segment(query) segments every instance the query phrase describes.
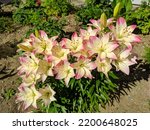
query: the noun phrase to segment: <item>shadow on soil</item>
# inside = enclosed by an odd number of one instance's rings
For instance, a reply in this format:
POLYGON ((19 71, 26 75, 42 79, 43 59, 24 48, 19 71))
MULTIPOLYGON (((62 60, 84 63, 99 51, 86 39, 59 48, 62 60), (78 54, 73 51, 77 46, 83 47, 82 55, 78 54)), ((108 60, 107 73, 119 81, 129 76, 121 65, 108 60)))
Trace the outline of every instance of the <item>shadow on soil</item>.
POLYGON ((133 87, 137 87, 136 86, 135 82, 138 81, 143 80, 143 79, 147 81, 148 81, 150 74, 150 64, 148 64, 144 62, 141 60, 140 60, 137 62, 139 63, 130 67, 130 75, 126 75, 121 72, 117 72, 116 75, 120 78, 116 81, 114 81, 119 87, 117 91, 111 94, 111 101, 107 104, 112 105, 114 105, 114 101, 120 102, 120 96, 123 95, 128 95, 128 91, 129 93, 133 87))
POLYGON ((7 42, 7 43, 0 45, 0 59, 3 58, 11 57, 15 55, 16 55, 17 48, 17 44, 19 43, 13 43, 7 42))

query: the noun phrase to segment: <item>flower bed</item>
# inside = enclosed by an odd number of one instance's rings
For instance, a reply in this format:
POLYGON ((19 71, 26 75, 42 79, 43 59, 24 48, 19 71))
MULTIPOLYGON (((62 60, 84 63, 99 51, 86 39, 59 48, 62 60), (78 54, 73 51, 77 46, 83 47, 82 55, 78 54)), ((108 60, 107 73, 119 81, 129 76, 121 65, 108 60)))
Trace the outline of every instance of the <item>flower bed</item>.
MULTIPOLYGON (((22 79, 22 84, 19 86, 16 100, 24 110, 31 106, 38 109, 36 111, 45 112, 95 112, 99 111, 99 104, 104 105, 109 99, 109 93, 114 91, 117 87, 116 84, 111 81, 111 79, 117 79, 112 70, 112 68, 116 68, 117 72, 119 70, 128 75, 129 75, 129 66, 130 66, 136 63, 136 56, 133 56, 131 52, 135 44, 141 41, 140 37, 132 33, 136 27, 136 25, 127 26, 125 19, 123 17, 107 19, 104 13, 101 16, 100 20, 91 19, 89 24, 87 30, 81 29, 79 33, 75 32, 70 39, 66 38, 63 38, 59 41, 57 40, 58 36, 56 36, 49 38, 44 31, 36 31, 35 34, 31 34, 30 37, 23 42, 18 45, 19 49, 18 51, 21 55, 19 59, 20 59, 21 66, 18 68, 19 74, 22 79), (38 101, 38 107, 36 106, 38 101)), ((117 15, 116 11, 114 14, 117 15)))

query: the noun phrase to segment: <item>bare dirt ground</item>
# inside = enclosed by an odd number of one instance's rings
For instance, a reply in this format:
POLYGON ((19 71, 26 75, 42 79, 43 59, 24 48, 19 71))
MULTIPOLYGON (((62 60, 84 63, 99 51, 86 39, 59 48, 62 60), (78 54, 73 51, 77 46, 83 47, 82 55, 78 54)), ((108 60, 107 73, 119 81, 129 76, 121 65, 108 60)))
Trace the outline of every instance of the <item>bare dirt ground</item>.
POLYGON ((112 104, 107 104, 105 109, 102 109, 101 112, 110 113, 123 113, 121 112, 126 113, 137 113, 150 112, 150 79, 149 77, 148 81, 144 80, 144 79, 140 81, 137 81, 135 84, 135 86, 130 86, 133 87, 129 90, 126 90, 126 95, 124 92, 124 94, 120 96, 119 100, 115 100, 112 106, 112 104))
POLYGON ((16 54, 17 47, 16 46, 25 35, 26 32, 28 31, 29 27, 20 27, 14 32, 10 33, 6 33, 0 34, 0 71, 0 100, 1 104, 0 108, 0 112, 19 112, 17 108, 17 106, 15 102, 15 98, 14 94, 16 90, 17 92, 17 87, 19 86, 20 82, 18 78, 16 69, 19 66, 18 57, 16 54))

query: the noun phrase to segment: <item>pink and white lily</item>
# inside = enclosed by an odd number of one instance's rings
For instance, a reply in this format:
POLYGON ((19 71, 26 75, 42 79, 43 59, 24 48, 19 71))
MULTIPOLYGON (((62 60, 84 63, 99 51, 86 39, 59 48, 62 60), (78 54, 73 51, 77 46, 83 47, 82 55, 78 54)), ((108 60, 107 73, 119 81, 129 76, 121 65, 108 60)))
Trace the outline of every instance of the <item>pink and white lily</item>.
POLYGON ((68 84, 71 78, 75 76, 73 68, 71 67, 69 62, 65 61, 61 61, 60 63, 55 66, 54 70, 56 74, 56 79, 64 79, 66 86, 68 86, 68 84))
POLYGON ((90 36, 96 36, 98 31, 98 29, 93 29, 90 27, 88 27, 87 30, 81 29, 80 30, 80 37, 84 38, 82 39, 85 40, 89 40, 90 36))
POLYGON ((41 94, 40 100, 41 99, 42 99, 45 105, 48 106, 51 102, 57 100, 54 98, 55 92, 50 86, 47 86, 47 87, 39 89, 39 91, 41 94))
POLYGON ((33 48, 32 44, 32 40, 30 39, 26 39, 25 41, 17 45, 18 49, 19 47, 18 51, 25 51, 25 53, 30 52, 28 53, 32 52, 34 48, 33 48))
POLYGON ((37 72, 40 76, 41 74, 42 82, 44 82, 48 76, 54 76, 53 71, 53 66, 54 66, 53 62, 49 62, 45 60, 40 60, 39 63, 39 67, 37 71, 37 72))
POLYGON ((83 42, 82 44, 83 40, 80 36, 79 38, 76 32, 72 35, 71 40, 67 39, 68 38, 63 38, 63 40, 61 42, 62 47, 70 50, 70 52, 75 53, 76 53, 83 49, 83 42))
MULTIPOLYGON (((102 24, 101 25, 101 20, 100 19, 98 20, 91 19, 90 22, 93 24, 87 24, 94 27, 97 29, 99 30, 97 31, 102 31, 104 28, 102 24)), ((107 27, 112 24, 114 19, 112 18, 111 18, 107 20, 106 23, 106 27, 107 27)))
POLYGON ((55 65, 56 65, 62 60, 67 60, 67 57, 70 52, 69 49, 65 49, 61 47, 61 46, 57 44, 58 45, 53 46, 52 51, 52 58, 55 65))
POLYGON ((16 101, 17 103, 22 102, 23 102, 23 108, 24 110, 28 108, 28 107, 32 105, 34 108, 37 108, 36 102, 38 98, 39 99, 41 95, 35 88, 35 86, 31 86, 30 88, 26 87, 23 87, 19 88, 19 93, 16 94, 16 101))
POLYGON ((93 77, 91 73, 92 70, 96 68, 96 67, 95 63, 90 60, 86 58, 81 56, 78 60, 78 61, 70 65, 76 70, 76 73, 75 78, 77 79, 81 79, 83 77, 92 79, 93 77))
POLYGON ((32 53, 29 55, 24 56, 26 57, 20 57, 19 60, 21 64, 21 66, 17 69, 19 70, 18 74, 20 75, 26 73, 24 74, 29 75, 31 73, 36 74, 37 70, 39 66, 38 63, 39 63, 39 59, 35 57, 36 56, 32 53))
POLYGON ((35 85, 38 79, 40 79, 40 75, 38 74, 31 74, 29 75, 23 75, 21 76, 22 80, 22 85, 20 86, 24 85, 22 86, 28 87, 32 85, 35 85))
POLYGON ((118 19, 116 23, 116 27, 115 27, 112 25, 109 27, 112 32, 113 32, 115 40, 116 40, 124 44, 129 48, 131 49, 132 47, 131 43, 134 42, 141 42, 141 40, 140 36, 137 35, 132 33, 135 29, 136 27, 136 25, 127 26, 127 24, 124 18, 122 17, 118 18, 118 19))
POLYGON ((102 59, 99 57, 97 57, 95 63, 97 67, 97 71, 100 72, 104 73, 106 76, 107 77, 108 77, 108 73, 111 69, 112 68, 111 63, 112 60, 107 58, 106 59, 102 59))
POLYGON ((105 34, 102 38, 100 38, 93 36, 95 37, 90 37, 90 45, 89 43, 90 52, 93 54, 98 54, 98 56, 102 59, 108 58, 112 59, 116 59, 117 58, 113 51, 114 50, 118 47, 118 44, 114 43, 109 41, 109 34, 105 34))
POLYGON ((130 51, 132 50, 128 49, 124 50, 126 51, 121 52, 118 56, 117 60, 115 60, 112 62, 114 66, 115 66, 117 70, 120 70, 124 73, 128 75, 129 75, 129 66, 130 66, 137 63, 136 61, 136 57, 131 58, 131 60, 128 59, 130 58, 128 58, 131 53, 130 51))
POLYGON ((40 54, 51 55, 51 51, 52 47, 58 42, 56 40, 58 36, 55 36, 49 39, 47 35, 44 31, 40 30, 42 31, 39 31, 39 35, 40 33, 39 37, 37 37, 32 34, 30 37, 31 38, 33 42, 34 52, 40 54))

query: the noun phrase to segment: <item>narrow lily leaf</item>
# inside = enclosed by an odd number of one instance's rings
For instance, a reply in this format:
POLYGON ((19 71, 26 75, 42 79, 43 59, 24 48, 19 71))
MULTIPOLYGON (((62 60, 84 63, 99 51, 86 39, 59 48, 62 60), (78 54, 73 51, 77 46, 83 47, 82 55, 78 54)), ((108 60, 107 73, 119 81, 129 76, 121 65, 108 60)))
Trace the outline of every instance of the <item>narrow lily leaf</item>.
POLYGON ((93 85, 89 90, 90 93, 92 94, 94 91, 95 85, 93 85))
POLYGON ((110 70, 109 75, 110 77, 114 79, 120 79, 111 71, 110 70))
POLYGON ((100 82, 101 84, 100 80, 96 80, 96 90, 98 93, 98 89, 100 86, 100 82))

